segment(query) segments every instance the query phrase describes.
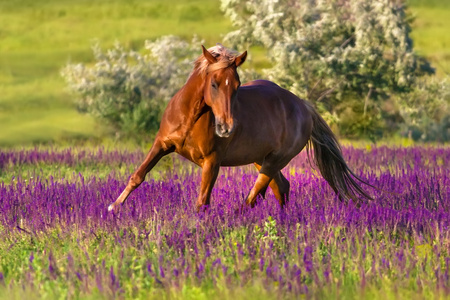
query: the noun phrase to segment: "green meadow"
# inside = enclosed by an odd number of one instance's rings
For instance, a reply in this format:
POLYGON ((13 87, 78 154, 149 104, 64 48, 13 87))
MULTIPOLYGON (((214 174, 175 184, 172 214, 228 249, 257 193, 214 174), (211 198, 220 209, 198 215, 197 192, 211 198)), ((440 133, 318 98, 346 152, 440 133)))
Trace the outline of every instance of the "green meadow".
POLYGON ((91 44, 95 41, 99 41, 102 47, 109 48, 117 41, 126 46, 137 49, 141 48, 146 39, 154 39, 162 35, 173 34, 190 39, 195 32, 209 44, 220 40, 220 36, 231 29, 230 21, 223 17, 217 1, 154 1, 126 1, 122 0, 106 1, 81 1, 14 0, 0 2, 0 144, 1 146, 90 138, 101 138, 105 130, 89 116, 78 113, 60 75, 61 68, 68 62, 88 62, 92 60, 91 44))
MULTIPOLYGON (((88 63, 93 61, 91 46, 94 41, 99 41, 103 48, 109 48, 117 41, 129 48, 141 49, 145 40, 169 34, 178 35, 190 40, 194 33, 204 40, 207 46, 221 41, 221 37, 232 29, 231 22, 219 11, 220 1, 216 0, 201 1, 123 0, 72 1, 66 0, 0 0, 0 146, 11 146, 50 143, 58 144, 80 140, 102 141, 108 130, 89 116, 81 114, 77 111, 60 75, 61 68, 68 62, 81 62, 88 63)), ((424 1, 416 0, 411 2, 410 12, 415 16, 413 35, 417 51, 429 58, 437 70, 438 77, 450 73, 450 7, 450 1, 424 1)), ((254 49, 253 65, 257 68, 267 64, 263 51, 254 49)))
POLYGON ((412 36, 416 51, 428 58, 436 69, 437 75, 441 77, 450 75, 450 15, 450 0, 413 0, 410 4, 410 10, 414 18, 412 36))

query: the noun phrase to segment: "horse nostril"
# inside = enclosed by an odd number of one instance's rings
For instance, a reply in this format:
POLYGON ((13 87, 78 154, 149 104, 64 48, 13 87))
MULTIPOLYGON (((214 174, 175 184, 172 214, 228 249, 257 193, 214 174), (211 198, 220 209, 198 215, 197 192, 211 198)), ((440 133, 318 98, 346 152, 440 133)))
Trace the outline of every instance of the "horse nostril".
POLYGON ((229 135, 230 131, 228 126, 227 125, 222 123, 218 123, 217 125, 216 123, 216 131, 217 135, 222 136, 220 137, 225 137, 229 135))
POLYGON ((233 131, 234 127, 232 123, 230 126, 230 124, 223 122, 217 122, 215 127, 215 131, 218 136, 223 137, 229 137, 233 131))

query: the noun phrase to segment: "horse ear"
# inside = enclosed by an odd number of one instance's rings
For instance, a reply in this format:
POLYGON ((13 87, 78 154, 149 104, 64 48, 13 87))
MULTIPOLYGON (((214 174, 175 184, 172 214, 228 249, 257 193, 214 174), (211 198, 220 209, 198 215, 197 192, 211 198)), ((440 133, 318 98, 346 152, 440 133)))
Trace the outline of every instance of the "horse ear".
POLYGON ((216 63, 217 61, 217 59, 202 45, 203 54, 207 61, 211 64, 216 63))
POLYGON ((236 67, 238 67, 244 63, 246 59, 247 55, 247 51, 244 52, 240 55, 237 57, 236 57, 235 61, 236 67))

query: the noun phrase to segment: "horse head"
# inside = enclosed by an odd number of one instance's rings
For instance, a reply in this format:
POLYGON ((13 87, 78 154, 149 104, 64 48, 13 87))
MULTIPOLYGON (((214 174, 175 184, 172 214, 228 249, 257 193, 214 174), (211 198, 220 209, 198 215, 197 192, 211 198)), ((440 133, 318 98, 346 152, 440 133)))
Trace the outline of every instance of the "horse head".
POLYGON ((236 101, 236 97, 237 91, 240 85, 240 81, 237 69, 245 60, 247 55, 247 51, 238 55, 219 44, 219 45, 207 50, 203 45, 203 57, 207 64, 205 68, 205 72, 204 99, 206 104, 211 108, 215 118, 215 132, 220 137, 229 137, 233 131, 235 127, 232 111, 233 106, 236 101))

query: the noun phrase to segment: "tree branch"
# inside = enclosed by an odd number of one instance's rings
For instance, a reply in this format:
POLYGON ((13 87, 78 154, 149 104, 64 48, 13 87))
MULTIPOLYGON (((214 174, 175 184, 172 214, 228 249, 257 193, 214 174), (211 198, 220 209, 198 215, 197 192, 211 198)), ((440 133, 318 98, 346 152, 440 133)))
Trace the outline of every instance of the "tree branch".
POLYGON ((368 103, 368 101, 372 93, 373 89, 371 86, 369 89, 369 91, 365 99, 364 104, 364 108, 363 115, 365 118, 367 109, 368 103))
POLYGON ((320 96, 316 101, 317 102, 319 102, 325 97, 334 91, 343 81, 342 79, 340 82, 339 82, 333 87, 323 92, 320 96))

